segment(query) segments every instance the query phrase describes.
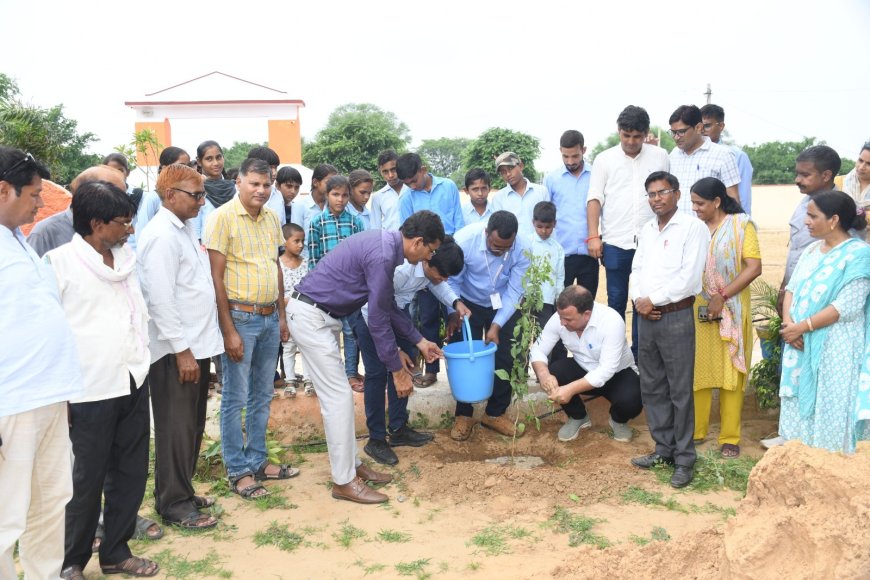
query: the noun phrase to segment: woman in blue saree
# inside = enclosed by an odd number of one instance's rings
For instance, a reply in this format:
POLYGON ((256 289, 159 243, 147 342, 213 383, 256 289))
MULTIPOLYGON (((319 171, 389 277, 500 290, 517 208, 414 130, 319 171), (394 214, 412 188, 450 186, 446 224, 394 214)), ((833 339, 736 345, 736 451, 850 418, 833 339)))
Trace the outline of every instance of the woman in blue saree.
POLYGON ((807 208, 806 223, 810 233, 817 240, 803 252, 787 287, 783 308, 782 336, 785 343, 782 363, 780 433, 787 440, 799 440, 810 446, 849 453, 854 452, 856 440, 870 439, 867 421, 859 419, 863 409, 870 411, 870 384, 859 386, 862 368, 867 369, 870 280, 870 246, 861 240, 850 237, 849 228, 863 229, 866 225, 863 214, 858 214, 852 197, 840 192, 825 192, 814 195, 807 208))

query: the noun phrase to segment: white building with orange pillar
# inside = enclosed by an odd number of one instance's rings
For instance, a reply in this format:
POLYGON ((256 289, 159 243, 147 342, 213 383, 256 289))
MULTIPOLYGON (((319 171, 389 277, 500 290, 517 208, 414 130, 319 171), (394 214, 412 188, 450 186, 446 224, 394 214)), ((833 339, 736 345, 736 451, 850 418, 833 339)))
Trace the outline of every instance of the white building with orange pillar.
MULTIPOLYGON (((264 132, 268 134, 268 146, 278 154, 283 163, 300 164, 302 155, 299 111, 306 104, 301 99, 289 99, 286 92, 217 71, 147 94, 141 99, 124 103, 136 112, 135 132, 151 129, 162 147, 172 145, 172 120, 193 119, 250 119, 255 123, 262 123, 264 132)), ((141 166, 158 166, 158 160, 150 158, 150 154, 137 153, 137 163, 141 166)))

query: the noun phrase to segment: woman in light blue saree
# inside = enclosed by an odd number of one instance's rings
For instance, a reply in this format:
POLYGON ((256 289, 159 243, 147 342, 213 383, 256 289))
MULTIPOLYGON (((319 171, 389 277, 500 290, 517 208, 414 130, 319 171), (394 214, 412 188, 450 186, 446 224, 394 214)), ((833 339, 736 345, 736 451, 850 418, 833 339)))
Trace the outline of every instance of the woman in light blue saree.
POLYGON ((870 377, 859 387, 862 367, 867 374, 867 363, 870 314, 870 245, 849 236, 849 228, 863 229, 866 225, 863 214, 857 214, 855 201, 841 191, 815 194, 808 205, 806 221, 810 234, 817 240, 803 252, 787 287, 783 308, 782 336, 785 343, 782 363, 780 433, 786 440, 799 440, 810 446, 848 453, 854 453, 856 441, 870 438, 870 430, 867 426, 870 410, 870 377))

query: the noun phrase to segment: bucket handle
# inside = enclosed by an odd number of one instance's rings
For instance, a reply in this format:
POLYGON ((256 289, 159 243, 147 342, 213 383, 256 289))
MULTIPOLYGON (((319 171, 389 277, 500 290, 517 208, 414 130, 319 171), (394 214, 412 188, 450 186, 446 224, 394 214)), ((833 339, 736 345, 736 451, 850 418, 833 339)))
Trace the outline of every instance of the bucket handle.
POLYGON ((463 340, 468 343, 469 351, 469 358, 470 362, 474 362, 474 351, 470 326, 468 321, 468 317, 463 318, 463 324, 462 328, 463 332, 463 340))

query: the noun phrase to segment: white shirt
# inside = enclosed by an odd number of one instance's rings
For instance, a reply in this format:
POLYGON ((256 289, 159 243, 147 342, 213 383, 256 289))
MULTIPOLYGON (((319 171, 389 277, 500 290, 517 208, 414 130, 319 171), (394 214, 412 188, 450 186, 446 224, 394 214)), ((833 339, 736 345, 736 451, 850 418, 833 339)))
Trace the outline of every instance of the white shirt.
POLYGON ((403 184, 399 194, 388 184, 372 195, 371 208, 371 229, 394 230, 398 230, 401 224, 400 219, 399 200, 401 196, 407 188, 403 184))
POLYGON ((141 287, 151 318, 148 326, 152 364, 169 354, 176 354, 189 348, 196 359, 202 360, 224 352, 222 335, 219 330, 215 294, 207 250, 196 240, 193 220, 182 221, 166 207, 162 206, 138 239, 137 264, 141 287))
POLYGON ((0 311, 4 312, 0 320, 0 417, 7 417, 71 399, 80 396, 82 391, 82 376, 74 338, 60 302, 55 275, 26 242, 19 229, 12 230, 0 224, 0 311))
POLYGON ((551 268, 550 280, 542 284, 543 303, 553 305, 557 296, 564 288, 565 270, 564 266, 565 262, 565 255, 564 250, 560 243, 552 236, 546 240, 542 240, 536 231, 526 237, 532 252, 535 257, 544 256, 551 268))
POLYGON ((492 212, 503 210, 511 212, 517 217, 519 224, 518 236, 526 236, 534 232, 533 219, 534 206, 541 201, 551 201, 550 193, 546 187, 540 184, 534 184, 525 177, 526 191, 521 195, 507 185, 496 193, 489 205, 492 212))
POLYGON ((700 179, 706 177, 716 177, 728 187, 739 184, 741 179, 734 156, 729 147, 714 143, 707 137, 703 137, 703 141, 700 147, 688 155, 678 147, 674 147, 669 155, 670 161, 670 173, 677 177, 680 186, 681 196, 678 206, 678 211, 691 216, 695 215, 692 209, 690 193, 692 186, 700 179))
POLYGON ((660 232, 656 217, 645 224, 640 232, 637 252, 634 257, 629 286, 632 300, 648 296, 654 306, 663 306, 700 293, 704 269, 710 241, 709 229, 701 220, 677 211, 660 232))
MULTIPOLYGON (((287 222, 286 215, 286 208, 283 196, 279 190, 273 185, 271 191, 270 197, 264 205, 274 211, 278 215, 279 223, 282 227, 287 222)), ((236 194, 238 196, 238 190, 236 194)))
POLYGON ((566 348, 573 356, 575 362, 588 372, 585 377, 593 387, 599 388, 605 385, 617 372, 630 367, 634 368, 634 360, 625 335, 625 322, 617 312, 604 304, 594 303, 591 315, 586 327, 581 334, 566 329, 561 323, 558 313, 554 314, 545 325, 538 339, 530 350, 530 362, 547 362, 547 358, 557 341, 561 340, 566 348))
POLYGON ((102 256, 76 233, 72 241, 46 254, 46 261, 50 263, 57 279, 61 302, 74 335, 81 360, 84 389, 83 395, 69 401, 75 403, 105 400, 130 394, 130 375, 137 387, 141 387, 148 373, 151 361, 148 345, 148 315, 135 272, 135 255, 128 245, 112 249, 115 267, 111 269, 103 261, 102 256))
POLYGON ((625 154, 620 145, 607 149, 596 156, 592 171, 587 201, 596 200, 601 203, 601 234, 603 242, 627 250, 635 249, 637 245, 637 235, 642 226, 654 216, 649 204, 644 183, 646 179, 651 173, 659 171, 668 171, 670 166, 667 151, 663 148, 643 143, 640 153, 633 158, 625 154))
MULTIPOLYGON (((434 285, 425 275, 422 263, 411 264, 407 260, 395 270, 393 281, 395 301, 399 308, 403 309, 412 302, 417 292, 425 288, 429 289, 435 297, 444 305, 452 308, 453 303, 459 298, 445 281, 434 285)), ((368 304, 365 304, 361 311, 366 323, 368 323, 368 304)))

